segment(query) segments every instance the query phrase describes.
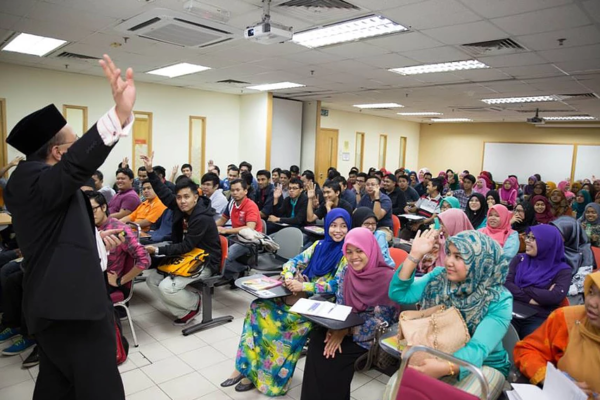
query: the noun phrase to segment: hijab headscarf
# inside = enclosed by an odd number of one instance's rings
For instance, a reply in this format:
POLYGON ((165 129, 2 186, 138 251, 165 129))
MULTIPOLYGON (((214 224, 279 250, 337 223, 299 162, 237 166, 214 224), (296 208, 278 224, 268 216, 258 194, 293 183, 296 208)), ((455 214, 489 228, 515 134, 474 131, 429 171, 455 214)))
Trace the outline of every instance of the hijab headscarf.
POLYGON ((413 186, 413 187, 417 185, 419 182, 418 176, 416 172, 415 171, 411 171, 409 174, 409 185, 413 186), (415 181, 414 183, 410 180, 410 176, 414 176, 415 177, 415 181))
POLYGON ((550 192, 549 196, 550 202, 552 206, 552 210, 555 217, 559 217, 565 215, 569 212, 569 206, 568 201, 565 195, 565 193, 558 189, 555 189, 550 192), (560 197, 560 201, 557 203, 552 202, 552 195, 556 194, 560 197))
POLYGON ((446 251, 448 251, 449 245, 453 244, 459 251, 468 269, 466 279, 462 282, 452 282, 447 279, 446 269, 428 283, 423 293, 422 304, 423 309, 438 305, 454 306, 460 311, 472 336, 481 321, 486 315, 491 302, 497 301, 508 290, 503 287, 508 271, 508 261, 502 257, 502 248, 494 240, 478 231, 469 230, 450 237, 446 243, 446 251))
POLYGON ((571 186, 571 191, 575 194, 577 194, 582 188, 582 183, 579 181, 575 181, 571 186))
POLYGON ((425 168, 421 168, 418 172, 417 179, 419 182, 422 182, 423 179, 422 178, 425 173, 430 173, 430 170, 428 168, 424 167, 425 168))
POLYGON ((508 238, 514 231, 511 226, 510 222, 511 218, 511 213, 505 206, 501 204, 496 204, 487 212, 488 220, 486 227, 482 228, 480 231, 498 242, 503 247, 508 238), (496 211, 498 213, 500 220, 500 225, 496 228, 491 227, 489 224, 489 216, 492 211, 496 211))
POLYGON ((372 209, 368 207, 359 207, 352 213, 352 228, 357 228, 362 227, 362 224, 368 219, 372 217, 376 219, 376 216, 372 209))
POLYGON ((512 228, 519 233, 523 233, 527 231, 529 227, 537 225, 536 215, 533 206, 530 202, 524 202, 520 204, 524 210, 524 217, 522 222, 512 224, 512 228))
POLYGON ((515 282, 518 287, 523 288, 532 286, 538 288, 547 289, 560 270, 569 270, 572 268, 566 263, 564 245, 560 232, 552 226, 548 225, 540 225, 529 228, 527 233, 533 233, 537 247, 537 254, 534 258, 526 254, 520 254, 521 260, 517 267, 516 271, 515 282))
POLYGON ((581 196, 585 199, 583 203, 579 203, 575 201, 572 206, 573 209, 576 213, 576 218, 578 219, 582 218, 586 208, 588 204, 592 203, 592 200, 590 195, 588 191, 586 190, 580 190, 577 194, 577 196, 581 196))
POLYGON ((591 250, 591 246, 585 233, 580 223, 578 223, 576 219, 566 216, 562 216, 551 222, 560 232, 564 240, 565 254, 566 259, 571 268, 573 276, 578 271, 581 266, 589 266, 593 265, 593 255, 591 250))
POLYGON ((543 224, 547 224, 554 220, 555 218, 552 212, 552 206, 549 201, 547 197, 540 195, 536 195, 530 200, 533 207, 539 201, 543 202, 546 207, 544 213, 538 213, 534 211, 537 222, 543 224))
POLYGON ((501 204, 500 201, 500 199, 498 191, 494 190, 490 190, 486 195, 486 203, 489 196, 492 196, 495 202, 495 204, 501 204))
POLYGON ((581 223, 592 225, 599 225, 600 223, 600 204, 596 203, 590 203, 586 205, 583 215, 577 220, 581 223), (585 216, 585 212, 588 208, 592 208, 597 212, 598 216, 596 220, 592 222, 588 221, 585 216))
POLYGON ((515 189, 515 187, 514 178, 509 178, 505 179, 502 186, 499 190, 499 194, 501 201, 505 201, 509 204, 514 205, 518 194, 517 189, 515 189), (505 189, 504 186, 507 182, 511 185, 511 188, 508 190, 505 189))
POLYGON ((557 188, 557 184, 551 181, 547 181, 546 184, 547 192, 551 193, 551 192, 557 188))
POLYGON ((533 190, 535 185, 538 181, 537 177, 535 176, 530 176, 528 179, 528 183, 525 187, 524 190, 524 194, 527 195, 531 195, 533 194, 533 190), (533 184, 529 184, 529 180, 533 180, 533 184))
POLYGON ((324 228, 324 240, 320 240, 317 244, 312 255, 308 265, 303 273, 311 280, 315 277, 319 277, 327 275, 334 272, 343 256, 342 249, 344 242, 337 242, 333 240, 329 233, 330 226, 337 218, 342 218, 350 230, 352 221, 348 212, 341 208, 334 208, 326 214, 324 228))
POLYGON ((440 203, 440 208, 442 207, 445 202, 449 204, 452 209, 460 209, 460 203, 458 199, 452 196, 448 196, 444 198, 443 198, 440 203))
MULTIPOLYGON (((539 181, 534 185, 534 189, 536 188, 540 188, 542 192, 540 195, 547 197, 547 190, 546 183, 542 182, 543 181, 539 181)), ((531 195, 536 196, 538 195, 534 193, 531 195)))
POLYGON ((345 304, 352 307, 355 312, 362 312, 366 310, 370 307, 375 307, 381 305, 389 305, 398 306, 389 298, 387 290, 382 290, 382 287, 387 287, 391 281, 394 271, 385 263, 378 243, 371 231, 365 228, 354 228, 346 236, 343 246, 344 255, 348 245, 352 245, 362 250, 366 255, 368 260, 366 266, 360 271, 356 271, 352 266, 348 265, 346 270, 346 274, 343 285, 343 292, 345 304))
POLYGON ((464 212, 458 208, 452 208, 441 213, 438 217, 444 226, 445 231, 449 237, 454 236, 459 233, 468 230, 473 230, 474 228, 464 212))
POLYGON ((467 204, 465 212, 474 229, 477 229, 483 222, 487 215, 488 209, 487 201, 483 195, 479 193, 473 193, 469 198, 467 204), (469 206, 470 201, 474 196, 479 200, 481 204, 481 208, 476 211, 471 210, 470 205, 469 206))
POLYGON ((479 176, 476 181, 476 183, 473 187, 473 191, 481 194, 485 196, 489 190, 487 184, 486 180, 483 176, 479 176), (478 183, 480 183, 481 181, 482 187, 480 188, 478 187, 478 183))
POLYGON ((452 172, 453 176, 452 178, 453 182, 450 181, 450 178, 448 178, 448 181, 449 188, 452 192, 453 191, 460 189, 460 187, 459 176, 451 170, 448 170, 446 171, 447 177, 449 176, 449 172, 452 172))
POLYGON ((560 181, 558 185, 558 189, 562 191, 565 195, 566 198, 569 199, 576 196, 575 195, 575 194, 567 189, 567 187, 569 184, 569 182, 567 181, 560 181))

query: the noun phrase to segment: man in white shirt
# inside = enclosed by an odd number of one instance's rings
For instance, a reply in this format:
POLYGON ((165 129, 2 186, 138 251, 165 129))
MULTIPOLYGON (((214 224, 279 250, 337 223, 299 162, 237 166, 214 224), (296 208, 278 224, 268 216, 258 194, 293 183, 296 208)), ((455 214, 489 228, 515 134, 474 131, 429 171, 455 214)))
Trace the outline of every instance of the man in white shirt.
POLYGON ((108 204, 116 193, 111 187, 104 185, 103 180, 103 174, 99 169, 92 175, 95 185, 95 190, 101 193, 105 198, 108 204))
POLYGON ((216 174, 209 172, 204 175, 201 179, 201 185, 202 191, 204 196, 208 197, 211 201, 211 207, 216 211, 215 220, 219 220, 223 212, 226 208, 228 204, 227 200, 219 186, 220 184, 220 179, 216 174))

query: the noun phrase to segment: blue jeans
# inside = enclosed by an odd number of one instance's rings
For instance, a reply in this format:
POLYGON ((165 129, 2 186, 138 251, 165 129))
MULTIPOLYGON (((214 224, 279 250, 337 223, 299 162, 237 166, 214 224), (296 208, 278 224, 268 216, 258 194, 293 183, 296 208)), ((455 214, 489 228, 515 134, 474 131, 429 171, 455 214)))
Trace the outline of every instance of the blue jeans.
POLYGON ((518 319, 513 317, 511 323, 515 328, 521 339, 523 339, 527 336, 534 332, 537 328, 543 324, 547 318, 540 317, 536 315, 531 316, 531 317, 523 319, 518 319))
POLYGON ((229 279, 235 279, 239 274, 247 269, 247 265, 241 263, 235 260, 241 257, 250 253, 250 249, 249 248, 236 243, 234 243, 229 247, 228 252, 228 256, 226 261, 225 266, 224 278, 229 279))

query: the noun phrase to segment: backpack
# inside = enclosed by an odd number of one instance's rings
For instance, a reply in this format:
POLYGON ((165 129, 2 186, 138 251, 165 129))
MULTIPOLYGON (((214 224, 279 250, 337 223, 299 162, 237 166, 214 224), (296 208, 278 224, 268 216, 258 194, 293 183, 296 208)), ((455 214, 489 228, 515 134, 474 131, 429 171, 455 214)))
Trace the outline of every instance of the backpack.
POLYGON ((202 249, 198 248, 194 248, 189 252, 182 255, 174 256, 161 261, 156 269, 164 274, 168 275, 186 277, 191 277, 198 276, 204 270, 209 254, 202 249))

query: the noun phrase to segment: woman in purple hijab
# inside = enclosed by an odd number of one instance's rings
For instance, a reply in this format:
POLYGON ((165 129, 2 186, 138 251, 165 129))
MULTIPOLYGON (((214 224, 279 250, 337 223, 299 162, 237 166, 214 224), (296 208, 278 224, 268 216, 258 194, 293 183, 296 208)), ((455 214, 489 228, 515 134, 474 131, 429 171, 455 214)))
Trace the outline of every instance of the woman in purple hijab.
POLYGON ((550 313, 558 307, 567 295, 571 280, 571 268, 566 262, 563 240, 559 230, 551 225, 540 225, 530 227, 526 232, 525 240, 526 251, 515 256, 509 266, 509 270, 505 286, 513 294, 514 302, 512 323, 522 339, 531 333, 544 322, 550 313))

